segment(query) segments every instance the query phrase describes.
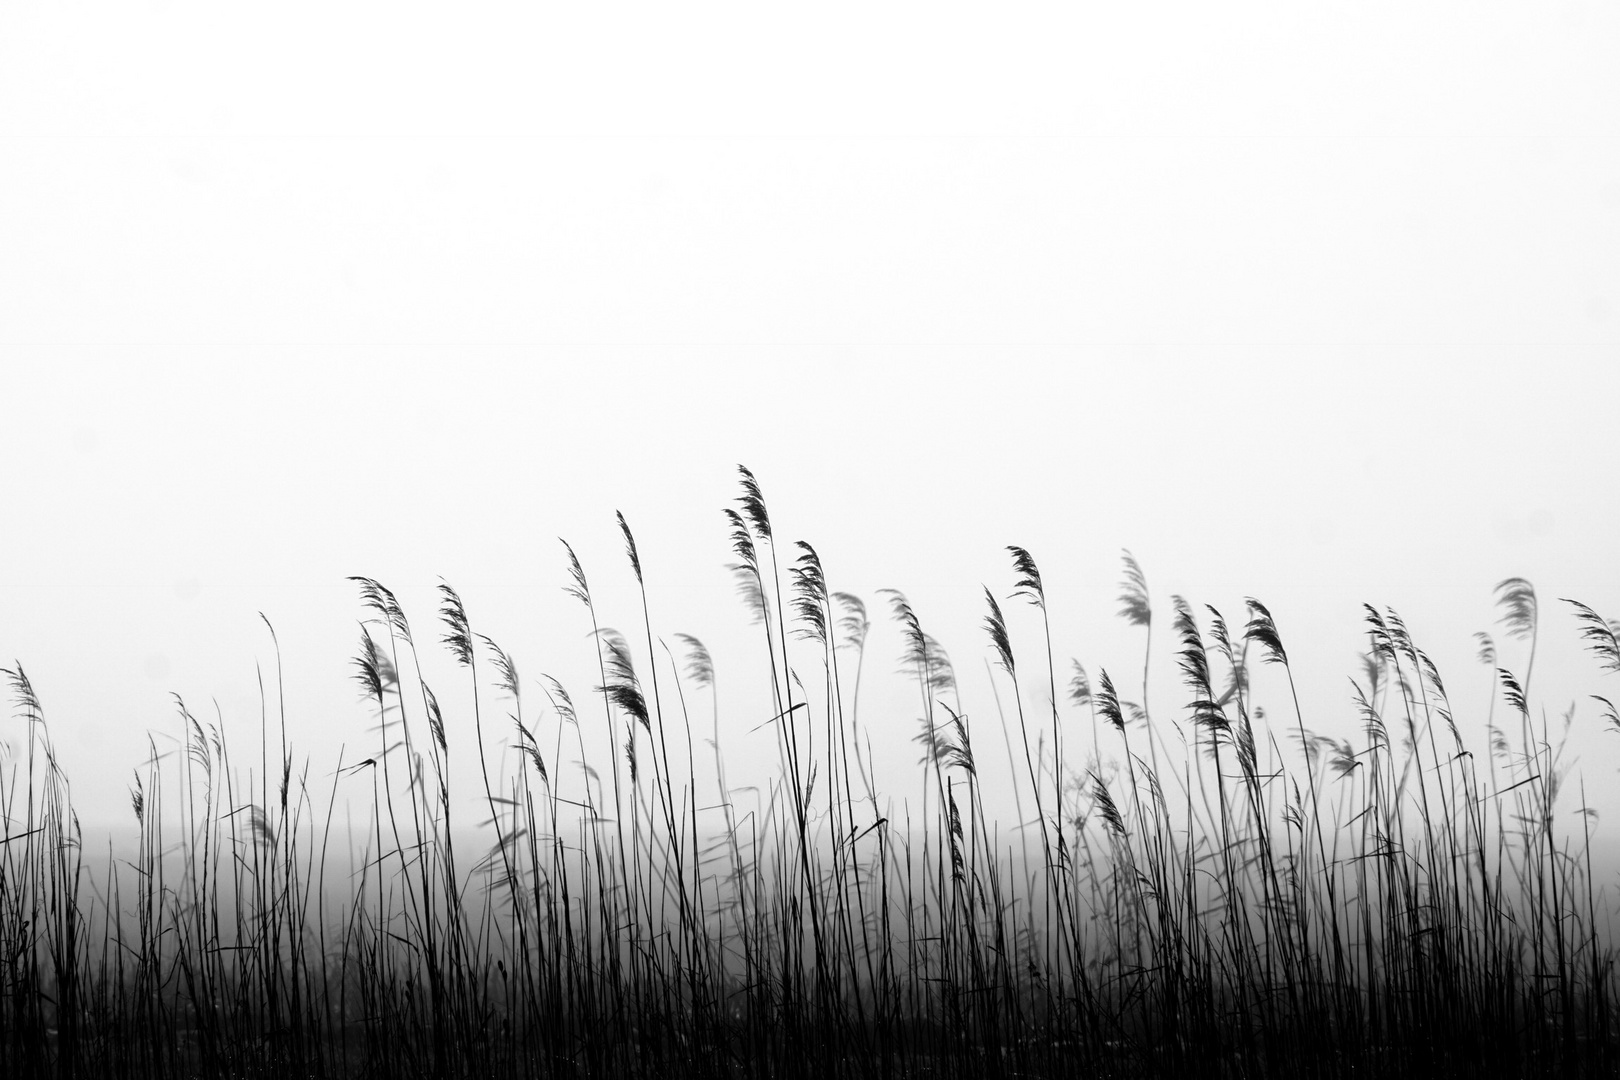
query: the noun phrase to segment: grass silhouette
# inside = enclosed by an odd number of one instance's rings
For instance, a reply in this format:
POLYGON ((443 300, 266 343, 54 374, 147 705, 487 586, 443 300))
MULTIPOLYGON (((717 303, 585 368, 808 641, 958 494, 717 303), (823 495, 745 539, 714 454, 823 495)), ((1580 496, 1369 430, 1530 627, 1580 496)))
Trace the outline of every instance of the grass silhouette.
MULTIPOLYGON (((778 546, 758 480, 744 468, 737 507, 725 509, 744 612, 759 626, 767 660, 778 768, 758 811, 744 814, 726 780, 714 659, 696 637, 656 637, 632 529, 617 519, 643 608, 635 639, 599 624, 584 567, 565 543, 570 597, 585 609, 600 681, 585 698, 546 678, 547 722, 529 717, 514 658, 474 628, 460 594, 441 584, 440 643, 422 643, 396 596, 380 582, 355 577, 366 620, 352 668, 378 719, 376 749, 336 763, 328 788, 296 761, 281 715, 245 750, 176 701, 188 733, 180 755, 149 754, 130 791, 139 845, 95 875, 40 700, 21 664, 5 671, 27 739, 0 777, 0 1066, 6 1076, 811 1077, 1258 1075, 1615 1075, 1613 915, 1594 879, 1595 816, 1580 802, 1578 831, 1562 830, 1572 776, 1529 689, 1540 613, 1532 585, 1515 577, 1497 587, 1508 633, 1532 642, 1523 677, 1498 668, 1494 642, 1477 635, 1494 683, 1484 746, 1464 740, 1438 671, 1394 612, 1365 609, 1369 649, 1354 687, 1363 745, 1313 735, 1300 711, 1282 631, 1266 606, 1251 598, 1242 630, 1176 596, 1171 623, 1187 705, 1148 713, 1146 641, 1140 704, 1125 700, 1111 675, 1072 663, 1061 702, 1042 574, 1029 551, 1012 546, 1012 596, 1040 610, 1044 636, 1034 667, 1047 686, 1051 715, 1025 707, 1013 634, 991 589, 984 620, 1001 723, 992 736, 961 707, 953 665, 900 592, 885 593, 919 697, 924 800, 915 819, 880 794, 859 693, 870 621, 863 600, 831 589, 812 545, 778 546), (443 645, 470 681, 475 743, 456 744, 417 650, 443 645), (451 755, 475 754, 493 845, 457 854, 451 755), (979 753, 1003 744, 1022 828, 1004 829, 985 811, 979 753), (488 770, 485 698, 507 697, 518 772, 488 770), (695 731, 703 695, 711 701, 715 787, 699 790, 695 731), (337 820, 338 785, 371 780, 370 818, 357 828, 337 820), (1280 723, 1271 723, 1251 681, 1263 665, 1279 668, 1288 687, 1280 723), (604 724, 613 753, 593 760, 581 730, 604 724), (713 810, 724 827, 706 836, 698 822, 713 810)), ((1600 670, 1620 670, 1615 624, 1569 600, 1600 670)), ((1151 634, 1154 614, 1144 572, 1126 552, 1121 615, 1151 634)))

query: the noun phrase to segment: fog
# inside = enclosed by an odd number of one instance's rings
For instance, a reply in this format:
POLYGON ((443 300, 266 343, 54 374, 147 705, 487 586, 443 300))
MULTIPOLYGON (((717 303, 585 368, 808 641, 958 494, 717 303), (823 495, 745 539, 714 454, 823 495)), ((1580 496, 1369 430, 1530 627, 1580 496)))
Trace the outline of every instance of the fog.
MULTIPOLYGON (((1145 691, 1163 740, 1188 721, 1170 626, 1172 595, 1218 609, 1237 631, 1254 596, 1271 608, 1288 648, 1307 729, 1362 745, 1350 687, 1368 645, 1362 603, 1397 610, 1442 673, 1466 742, 1483 746, 1494 673, 1477 661, 1476 631, 1496 637, 1501 666, 1523 675, 1529 644, 1506 635, 1492 589, 1507 576, 1532 580, 1542 603, 1532 705, 1557 720, 1573 705, 1568 753, 1581 757, 1593 806, 1609 809, 1612 740, 1590 695, 1615 693, 1582 641, 1567 595, 1612 618, 1620 605, 1609 563, 1618 507, 1607 494, 1607 414, 1618 380, 1595 355, 1548 362, 1498 349, 1493 360, 1281 349, 1259 363, 1225 351, 939 350, 928 355, 764 349, 703 359, 689 352, 537 351, 499 356, 329 355, 301 362, 227 350, 167 362, 14 354, 9 383, 29 403, 0 434, 11 469, 0 650, 32 679, 86 824, 127 823, 131 771, 184 738, 180 707, 226 733, 237 761, 257 765, 262 716, 319 778, 376 750, 373 715, 352 675, 365 610, 349 575, 372 576, 398 593, 454 742, 473 741, 473 681, 438 644, 441 577, 463 596, 472 625, 515 659, 526 721, 554 739, 558 722, 542 673, 572 693, 595 766, 607 761, 590 614, 567 594, 566 538, 588 574, 600 623, 625 633, 644 684, 652 673, 640 601, 614 513, 623 511, 638 543, 666 716, 677 723, 680 633, 698 637, 715 657, 715 693, 685 683, 699 787, 712 783, 713 755, 702 742, 718 733, 733 785, 766 784, 779 768, 765 638, 735 590, 724 507, 736 504, 739 462, 758 475, 776 528, 784 586, 797 538, 816 546, 831 589, 861 596, 873 625, 862 656, 857 721, 870 734, 876 783, 901 808, 920 797, 917 681, 902 670, 903 639, 882 589, 898 589, 949 656, 992 783, 1012 775, 1000 734, 1016 704, 982 627, 987 586, 1008 614, 1022 702, 1034 718, 1050 712, 1045 638, 1038 612, 1015 597, 1009 543, 1028 548, 1044 574, 1063 724, 1090 744, 1093 719, 1065 699, 1072 661, 1113 675, 1123 700, 1141 701, 1146 632, 1118 617, 1123 548, 1142 565, 1155 618, 1145 691)), ((491 768, 511 770, 514 702, 494 690, 484 654, 479 696, 491 768)), ((1295 722, 1285 684, 1260 671, 1255 690, 1283 735, 1295 722)), ((808 688, 818 685, 819 647, 794 642, 794 665, 808 688)), ((23 721, 8 717, 3 731, 14 751, 22 746, 23 721)), ((839 655, 849 705, 854 651, 839 655)), ((468 772, 457 789, 473 805, 479 782, 468 772)))
MULTIPOLYGON (((1083 746, 1092 720, 1060 699, 1073 660, 1112 677, 1173 739, 1184 700, 1169 623, 1173 595, 1242 628, 1249 596, 1271 609, 1288 648, 1301 709, 1269 670, 1256 687, 1274 721, 1353 741, 1366 603, 1398 611, 1444 677, 1465 742, 1482 744, 1497 689, 1473 635, 1494 634, 1501 667, 1525 676, 1530 642, 1505 636, 1492 588, 1510 576, 1531 580, 1541 601, 1532 708, 1567 730, 1592 806, 1613 817, 1613 742, 1592 695, 1615 696, 1562 597, 1617 617, 1613 449, 1620 236, 1620 85, 1613 11, 1402 3, 1300 12, 1281 5, 1136 5, 1113 12, 1037 4, 1003 16, 902 4, 880 10, 487 6, 452 18, 380 4, 212 8, 10 4, 0 15, 0 498, 0 660, 31 679, 86 827, 127 827, 133 769, 184 740, 182 708, 229 738, 246 775, 262 733, 286 734, 313 781, 371 753, 373 720, 352 676, 363 611, 351 575, 380 580, 405 604, 454 741, 472 744, 477 685, 492 769, 513 770, 511 703, 437 647, 441 581, 459 590, 473 623, 517 661, 525 720, 556 734, 546 674, 575 696, 586 738, 605 739, 588 613, 566 595, 565 537, 589 573, 601 623, 621 630, 673 716, 676 633, 699 637, 716 657, 717 691, 692 694, 695 783, 707 790, 716 728, 734 784, 767 784, 776 764, 767 645, 736 594, 725 518, 743 463, 760 478, 777 530, 783 578, 802 538, 820 553, 829 586, 869 605, 858 720, 872 734, 873 782, 902 810, 920 799, 916 693, 883 589, 899 589, 955 666, 958 690, 1013 818, 1001 716, 1047 713, 1052 684, 1083 746), (1050 590, 1051 664, 1040 614, 1016 598, 1008 544, 1031 552, 1050 590), (1117 617, 1124 548, 1145 570, 1155 636, 1117 617), (1019 678, 991 670, 984 589, 1006 609, 1019 678), (624 513, 645 567, 647 623, 616 522, 624 513)), ((25 751, 26 723, 7 709, 0 731, 13 765, 25 751)), ((814 687, 818 661, 798 642, 795 671, 814 687)))

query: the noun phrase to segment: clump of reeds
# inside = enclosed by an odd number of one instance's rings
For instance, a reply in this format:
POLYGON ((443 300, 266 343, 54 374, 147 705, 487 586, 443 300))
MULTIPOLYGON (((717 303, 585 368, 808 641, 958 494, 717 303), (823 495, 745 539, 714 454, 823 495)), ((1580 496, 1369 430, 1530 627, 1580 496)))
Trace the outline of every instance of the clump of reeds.
MULTIPOLYGON (((565 543, 567 586, 596 647, 597 685, 577 696, 548 675, 536 710, 511 654, 477 630, 459 593, 440 586, 442 641, 469 682, 472 738, 463 738, 423 676, 417 633, 391 590, 356 577, 365 622, 352 668, 376 722, 369 748, 312 776, 287 739, 278 654, 254 753, 177 699, 179 753, 150 752, 130 787, 139 844, 93 873, 41 703, 20 664, 6 671, 25 737, 0 775, 0 1066, 6 1076, 959 1076, 1614 1073, 1612 909, 1593 873, 1595 821, 1530 690, 1540 614, 1532 585, 1514 577, 1498 587, 1508 634, 1532 642, 1522 677, 1499 667, 1494 641, 1479 635, 1492 686, 1484 722, 1458 720, 1439 672, 1393 610, 1366 608, 1367 654, 1352 688, 1360 739, 1315 735, 1301 711, 1279 620, 1251 598, 1240 633, 1218 611, 1172 597, 1174 655, 1189 700, 1181 710, 1147 707, 1153 609, 1144 572, 1126 552, 1121 615, 1147 632, 1139 702, 1107 673, 1073 662, 1061 697, 1044 580, 1031 552, 1012 546, 1011 593, 1042 616, 1032 662, 995 589, 986 589, 985 631, 1000 724, 969 716, 953 664, 902 593, 884 594, 903 638, 902 672, 917 688, 922 801, 916 814, 881 795, 870 739, 897 719, 859 715, 869 608, 835 585, 809 542, 780 549, 758 480, 742 469, 742 497, 724 512, 745 612, 757 625, 778 764, 756 811, 742 813, 720 749, 717 662, 697 638, 674 634, 680 656, 654 633, 638 546, 623 515, 618 521, 642 610, 632 633, 601 625, 582 561, 565 543), (487 849, 457 853, 451 759, 475 758, 487 849), (1001 742, 1020 821, 1007 827, 986 813, 987 747, 1001 742), (518 769, 489 768, 491 693, 505 699, 518 769), (700 790, 693 726, 707 698, 715 787, 700 790), (337 821, 338 791, 371 787, 364 820, 337 821), (1045 683, 1044 705, 1026 703, 1027 682, 1045 683), (599 724, 612 751, 592 758, 599 724)), ((1620 671, 1617 626, 1572 600, 1581 639, 1606 672, 1620 671)))

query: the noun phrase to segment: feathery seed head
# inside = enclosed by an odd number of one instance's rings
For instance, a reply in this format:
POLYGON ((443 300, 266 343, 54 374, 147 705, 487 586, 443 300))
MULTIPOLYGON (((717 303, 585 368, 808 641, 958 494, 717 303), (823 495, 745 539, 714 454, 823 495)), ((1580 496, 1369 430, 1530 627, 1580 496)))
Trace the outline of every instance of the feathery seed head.
POLYGON ((361 624, 362 636, 360 644, 360 650, 353 663, 357 670, 354 677, 361 685, 366 696, 381 702, 384 694, 384 684, 381 672, 382 656, 367 627, 361 624))
POLYGON ((1085 669, 1078 659, 1071 658, 1072 672, 1068 687, 1068 698, 1071 703, 1082 708, 1090 704, 1092 700, 1092 692, 1088 675, 1085 669))
POLYGON ((1105 783, 1094 770, 1090 775, 1092 782, 1092 792, 1100 813, 1110 831, 1120 838, 1125 838, 1127 832, 1122 816, 1105 783))
POLYGON ((684 633, 675 633, 675 637, 687 650, 686 674, 699 686, 712 686, 714 682, 714 667, 711 655, 702 642, 695 637, 684 633))
POLYGON ((1194 722, 1215 734, 1229 730, 1229 723, 1214 695, 1207 653, 1191 608, 1180 596, 1171 600, 1176 613, 1174 626, 1183 646, 1178 656, 1179 665, 1187 684, 1195 696, 1189 706, 1192 710, 1194 722))
POLYGON ((1210 629, 1211 637, 1215 640, 1217 647, 1230 663, 1234 654, 1228 628, 1220 612, 1211 605, 1206 605, 1206 609, 1210 614, 1212 619, 1210 629))
POLYGON ((650 717, 648 708, 636 675, 626 639, 614 629, 602 628, 597 635, 602 647, 607 683, 596 690, 608 697, 610 701, 650 731, 650 717))
POLYGON ((918 765, 932 765, 942 767, 948 764, 948 756, 952 747, 949 738, 941 735, 940 730, 926 716, 917 717, 918 730, 911 740, 923 747, 923 752, 918 761, 918 765))
POLYGON ((1363 729, 1369 741, 1369 749, 1387 749, 1389 744, 1386 726, 1369 697, 1352 678, 1353 697, 1363 724, 1363 729))
POLYGON ((967 722, 966 714, 959 714, 941 699, 938 703, 949 714, 951 727, 955 735, 955 740, 947 752, 945 765, 959 767, 971 775, 975 775, 976 771, 967 722))
POLYGON ((21 715, 27 723, 43 723, 43 711, 39 700, 20 662, 15 662, 14 667, 10 669, 0 669, 0 674, 4 674, 11 684, 13 692, 21 708, 21 715))
POLYGON ((565 687, 555 678, 549 675, 543 675, 547 685, 547 694, 559 716, 563 721, 572 724, 577 724, 577 715, 570 696, 565 687))
POLYGON ((593 608, 586 577, 579 559, 567 541, 559 537, 559 542, 563 544, 569 560, 570 584, 564 587, 564 591, 585 605, 589 609, 593 608))
POLYGON ((921 630, 920 622, 903 593, 893 589, 881 589, 878 593, 888 598, 893 616, 901 625, 903 637, 903 649, 901 657, 902 673, 921 673, 925 678, 928 674, 929 662, 928 636, 921 630))
POLYGON ((462 666, 473 666, 474 655, 469 623, 462 600, 451 586, 442 581, 438 588, 443 599, 440 614, 449 631, 442 639, 462 666))
POLYGON ((1388 636, 1393 650, 1409 658, 1414 664, 1418 663, 1416 648, 1404 621, 1395 609, 1386 606, 1385 624, 1388 636))
POLYGON ((352 576, 347 579, 359 585, 363 605, 371 609, 392 632, 409 645, 412 641, 408 622, 398 601, 393 593, 374 579, 358 576, 352 576))
POLYGON ((1212 697, 1208 659, 1199 630, 1190 608, 1180 596, 1172 597, 1172 603, 1175 610, 1174 629, 1181 642, 1181 650, 1178 656, 1179 666, 1189 686, 1204 699, 1212 697))
POLYGON ((1437 667, 1429 656, 1421 650, 1414 648, 1414 653, 1418 661, 1421 673, 1427 676, 1430 683, 1441 698, 1445 698, 1445 689, 1437 667))
POLYGON ((519 746, 522 753, 529 758, 543 782, 549 786, 549 778, 546 766, 535 739, 531 731, 520 721, 514 719, 519 737, 519 746))
POLYGON ((738 592, 743 598, 754 622, 766 621, 768 617, 768 608, 753 537, 741 514, 729 507, 722 510, 729 524, 733 550, 741 561, 727 565, 737 583, 738 592))
POLYGON ((1499 621, 1504 625, 1509 636, 1521 639, 1532 636, 1535 631, 1538 610, 1536 596, 1533 586, 1527 579, 1511 577, 1498 583, 1494 590, 1497 595, 1497 606, 1503 610, 1499 621))
POLYGON ((769 516, 762 495, 760 486, 751 471, 739 464, 738 469, 742 479, 743 494, 738 500, 745 514, 759 536, 768 542, 773 538, 769 516))
POLYGON ((423 682, 422 686, 426 702, 428 718, 431 733, 441 752, 447 752, 447 746, 444 719, 437 699, 430 687, 423 682))
POLYGON ((984 593, 990 611, 983 624, 989 634, 1000 664, 1009 674, 1015 674, 1015 665, 1009 637, 1003 614, 990 590, 985 586, 984 593))
POLYGON ((1363 673, 1367 680, 1370 696, 1376 696, 1382 680, 1384 665, 1382 654, 1376 648, 1372 651, 1358 655, 1362 665, 1363 673))
POLYGON ((923 637, 923 649, 924 657, 922 667, 930 693, 936 695, 955 688, 956 684, 954 669, 944 648, 935 638, 925 633, 923 637))
POLYGON ((617 522, 626 542, 626 552, 631 563, 638 584, 644 584, 641 565, 636 544, 630 529, 622 512, 616 511, 617 522))
POLYGON ((1606 621, 1587 605, 1571 599, 1564 599, 1564 602, 1574 607, 1581 626, 1581 636, 1587 643, 1587 647, 1599 660, 1605 672, 1620 672, 1620 631, 1617 623, 1606 621))
POLYGON ((870 626, 865 604, 859 597, 847 592, 835 592, 833 596, 845 613, 838 619, 838 627, 844 636, 838 644, 842 647, 852 647, 858 651, 864 647, 864 642, 870 626))
POLYGON ((1263 660, 1269 663, 1278 663, 1287 664, 1286 654, 1274 621, 1270 613, 1263 604, 1253 598, 1247 598, 1246 603, 1250 612, 1250 618, 1245 631, 1246 639, 1260 644, 1264 651, 1263 660))
POLYGON ((1106 721, 1115 727, 1123 735, 1125 731, 1125 721, 1116 690, 1106 670, 1100 669, 1098 687, 1095 695, 1098 711, 1106 721))
POLYGON ((1022 597, 1038 608, 1045 610, 1045 596, 1041 574, 1029 552, 1024 548, 1016 546, 1008 546, 1006 550, 1012 554, 1014 570, 1018 576, 1013 597, 1022 597))
POLYGON ((488 636, 480 634, 478 636, 493 654, 493 661, 497 674, 497 688, 509 694, 517 701, 521 701, 521 692, 519 679, 514 663, 509 655, 488 636))
POLYGON ((1522 687, 1511 673, 1505 669, 1497 668, 1497 674, 1506 698, 1511 707, 1524 715, 1528 715, 1528 708, 1522 687))
POLYGON ((801 540, 795 543, 802 553, 790 570, 793 580, 794 597, 792 607, 801 625, 794 631, 797 636, 826 645, 829 618, 827 588, 819 556, 808 542, 801 540))
POLYGON ((1366 613, 1365 621, 1367 625, 1372 649, 1375 655, 1394 660, 1396 656, 1394 645, 1390 630, 1383 617, 1372 605, 1364 603, 1363 608, 1366 613))
POLYGON ((1332 747, 1332 752, 1329 759, 1329 765, 1340 778, 1348 777, 1361 763, 1348 740, 1341 742, 1333 742, 1329 740, 1332 747))
POLYGON ((1122 591, 1118 599, 1121 604, 1120 613, 1131 625, 1149 626, 1151 622, 1151 610, 1145 576, 1130 550, 1123 550, 1124 578, 1121 584, 1122 591))
POLYGON ((276 844, 276 835, 269 816, 263 808, 255 804, 250 804, 248 810, 250 833, 256 842, 260 843, 269 848, 274 848, 276 844))

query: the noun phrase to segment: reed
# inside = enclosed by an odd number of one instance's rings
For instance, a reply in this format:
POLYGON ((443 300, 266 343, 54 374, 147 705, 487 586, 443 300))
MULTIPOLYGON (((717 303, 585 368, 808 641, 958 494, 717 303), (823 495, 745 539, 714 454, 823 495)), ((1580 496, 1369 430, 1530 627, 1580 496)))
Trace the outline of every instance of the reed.
MULTIPOLYGON (((510 653, 473 629, 460 593, 440 586, 442 642, 468 679, 471 717, 448 716, 427 681, 408 614, 382 583, 355 577, 363 620, 353 673, 375 722, 364 757, 313 770, 288 739, 278 650, 273 686, 262 679, 258 748, 241 761, 223 715, 200 719, 177 697, 178 752, 149 751, 129 791, 139 839, 132 853, 89 855, 39 694, 19 663, 5 671, 23 738, 0 769, 0 1072, 7 1076, 808 1077, 1263 1075, 1613 1075, 1618 1071, 1612 902, 1593 868, 1605 839, 1564 754, 1573 711, 1557 726, 1530 696, 1540 612, 1531 583, 1511 577, 1497 588, 1508 635, 1531 642, 1523 677, 1502 668, 1489 635, 1479 635, 1491 691, 1459 717, 1437 669, 1394 610, 1366 608, 1367 655, 1351 689, 1359 740, 1313 734, 1277 618, 1251 598, 1240 634, 1217 610, 1172 597, 1174 657, 1189 703, 1146 708, 1153 607, 1141 566, 1126 552, 1122 617, 1145 630, 1140 704, 1074 660, 1061 696, 1046 584, 1031 553, 1013 546, 1011 579, 985 591, 985 659, 996 715, 969 713, 957 669, 901 592, 883 595, 903 639, 900 674, 917 688, 922 801, 915 807, 886 797, 870 747, 907 724, 860 711, 870 621, 864 600, 836 589, 819 551, 802 540, 781 551, 758 479, 744 468, 737 504, 724 510, 745 616, 755 621, 777 767, 756 792, 730 786, 721 736, 720 664, 694 636, 660 636, 634 534, 618 517, 641 620, 631 635, 601 625, 581 560, 565 543, 567 593, 582 606, 599 682, 581 698, 547 675, 539 710, 510 653), (453 826, 452 753, 476 761, 485 850, 456 852, 473 832, 453 826), (1002 601, 1021 598, 1041 616, 1040 640, 1022 641, 1002 601), (1003 824, 987 812, 985 783, 1008 784, 1021 820, 1003 824), (509 754, 491 769, 496 702, 508 703, 509 754), (1008 779, 981 752, 998 719, 1008 779), (694 728, 711 732, 714 772, 701 777, 694 728), (339 811, 339 791, 369 790, 369 803, 339 811)), ((1576 635, 1603 675, 1620 671, 1620 627, 1571 599, 1576 635)), ((1609 727, 1620 729, 1611 699, 1593 694, 1609 727)))

